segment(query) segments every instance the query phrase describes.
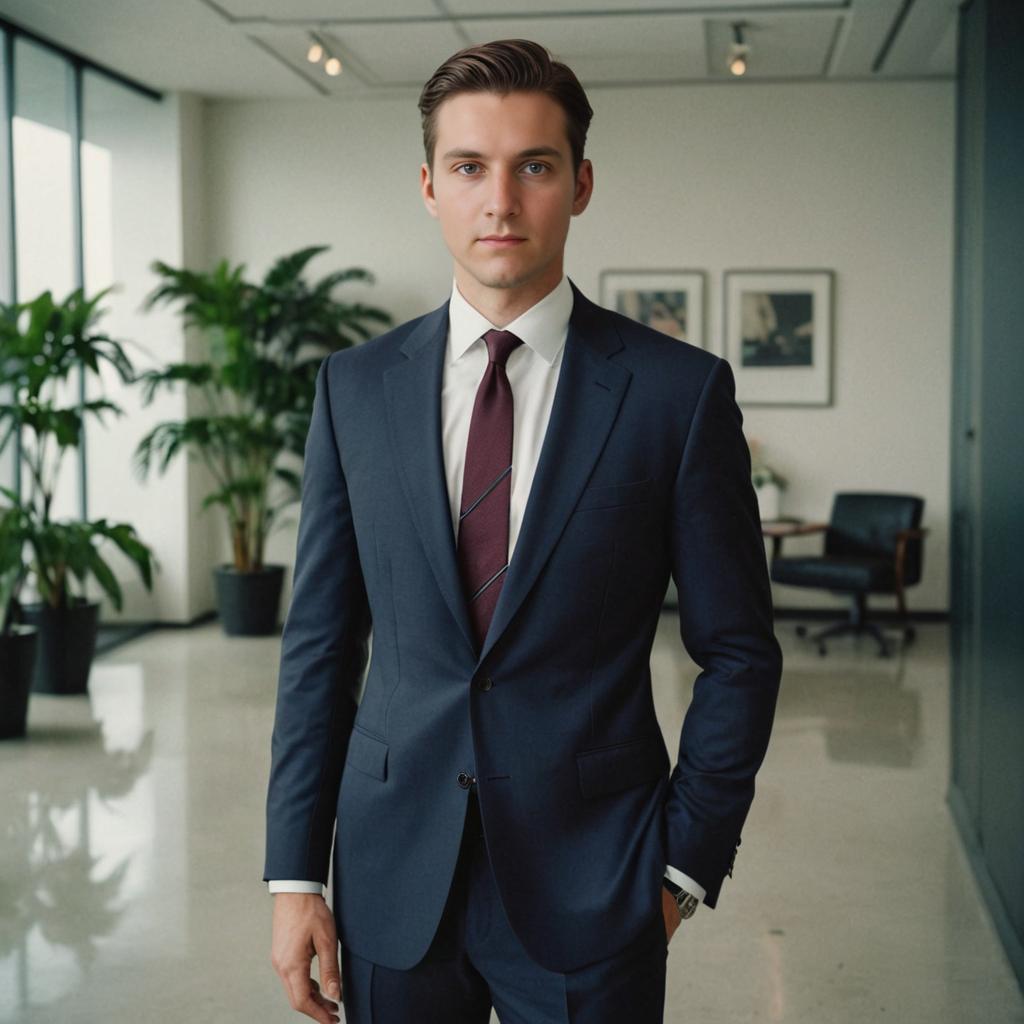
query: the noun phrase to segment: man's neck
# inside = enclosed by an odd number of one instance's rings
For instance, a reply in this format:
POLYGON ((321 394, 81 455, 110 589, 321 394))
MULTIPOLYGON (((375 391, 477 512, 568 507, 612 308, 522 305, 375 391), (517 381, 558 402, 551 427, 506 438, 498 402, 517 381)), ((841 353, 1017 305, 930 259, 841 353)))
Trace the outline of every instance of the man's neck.
POLYGON ((559 266, 557 275, 547 275, 542 279, 532 281, 520 288, 499 289, 482 286, 474 278, 462 279, 456 269, 455 282, 462 297, 492 324, 500 329, 512 322, 552 292, 562 280, 563 272, 559 266))

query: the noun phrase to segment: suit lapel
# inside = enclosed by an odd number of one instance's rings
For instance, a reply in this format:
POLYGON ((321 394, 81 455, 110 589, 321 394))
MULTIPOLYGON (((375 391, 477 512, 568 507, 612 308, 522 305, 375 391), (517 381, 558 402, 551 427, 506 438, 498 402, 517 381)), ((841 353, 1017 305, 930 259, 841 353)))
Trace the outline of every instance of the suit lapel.
POLYGON ((550 418, 513 555, 480 655, 480 662, 487 656, 525 599, 554 548, 604 446, 631 378, 631 371, 607 358, 624 346, 609 319, 573 285, 574 304, 550 418))
POLYGON ((383 372, 390 431, 402 485, 417 529, 439 588, 466 641, 475 654, 476 642, 459 576, 443 454, 441 427, 441 395, 448 326, 448 302, 422 319, 400 348, 407 360, 383 372))
MULTIPOLYGON (((477 664, 483 661, 521 606, 556 544, 608 437, 632 375, 629 370, 607 358, 624 347, 608 315, 588 300, 571 281, 574 303, 552 410, 513 555, 477 664)), ((384 373, 390 427, 403 487, 439 588, 472 652, 478 652, 459 575, 442 449, 440 403, 448 322, 448 303, 426 316, 401 347, 408 360, 384 373)))

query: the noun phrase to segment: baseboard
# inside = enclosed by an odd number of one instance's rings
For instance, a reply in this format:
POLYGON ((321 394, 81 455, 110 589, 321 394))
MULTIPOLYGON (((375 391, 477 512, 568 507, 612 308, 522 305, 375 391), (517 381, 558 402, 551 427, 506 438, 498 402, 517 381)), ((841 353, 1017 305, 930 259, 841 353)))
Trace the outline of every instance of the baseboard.
MULTIPOLYGON (((780 619, 838 620, 848 617, 848 610, 844 607, 838 606, 834 608, 796 608, 775 605, 773 609, 774 617, 780 619)), ((909 610, 908 620, 914 622, 949 622, 949 612, 941 610, 909 610)), ((898 612, 890 609, 876 609, 869 606, 866 620, 881 623, 902 621, 898 612)))
MULTIPOLYGON (((783 620, 840 621, 848 617, 848 610, 843 607, 829 608, 798 608, 774 606, 773 615, 776 621, 783 620)), ((935 611, 923 610, 908 612, 908 620, 912 622, 949 622, 949 611, 935 611)), ((882 625, 888 623, 897 624, 903 622, 897 611, 885 609, 879 610, 870 607, 866 621, 871 621, 882 625)), ((674 612, 678 610, 678 603, 673 599, 667 597, 662 606, 663 612, 674 612)))
POLYGON ((101 622, 98 627, 95 651, 97 655, 106 653, 130 641, 158 630, 190 629, 196 626, 204 624, 217 618, 217 612, 212 610, 200 614, 187 622, 134 621, 124 620, 106 623, 101 622))
POLYGON ((947 795, 947 801, 970 866, 978 885, 982 899, 991 915, 998 935, 1023 993, 1024 991, 1024 943, 1013 926, 998 889, 989 873, 983 850, 981 849, 971 816, 962 793, 955 783, 951 783, 947 795))

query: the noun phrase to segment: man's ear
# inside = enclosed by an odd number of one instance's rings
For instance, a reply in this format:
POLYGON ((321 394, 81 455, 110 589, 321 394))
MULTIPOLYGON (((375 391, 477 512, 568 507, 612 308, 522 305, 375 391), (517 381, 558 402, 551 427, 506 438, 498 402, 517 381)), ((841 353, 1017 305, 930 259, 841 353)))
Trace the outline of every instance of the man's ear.
POLYGON ((436 199, 434 193, 430 169, 428 165, 425 163, 421 165, 421 181, 420 183, 421 193, 425 206, 432 217, 437 218, 437 208, 436 199))
POLYGON ((579 215, 584 211, 589 203, 593 190, 593 173, 592 162, 588 159, 583 159, 581 163, 576 179, 572 208, 572 215, 579 215))

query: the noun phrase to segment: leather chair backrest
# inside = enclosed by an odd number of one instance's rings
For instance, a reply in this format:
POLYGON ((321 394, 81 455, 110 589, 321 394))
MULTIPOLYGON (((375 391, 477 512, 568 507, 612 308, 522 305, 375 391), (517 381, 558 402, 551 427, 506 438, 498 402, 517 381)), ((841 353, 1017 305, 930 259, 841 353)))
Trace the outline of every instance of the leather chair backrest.
MULTIPOLYGON (((900 530, 920 527, 925 502, 919 496, 880 492, 844 492, 835 495, 825 546, 825 555, 866 556, 893 558, 896 550, 896 535, 900 530)), ((920 540, 912 539, 907 544, 904 581, 908 585, 920 581, 924 549, 920 540)))

